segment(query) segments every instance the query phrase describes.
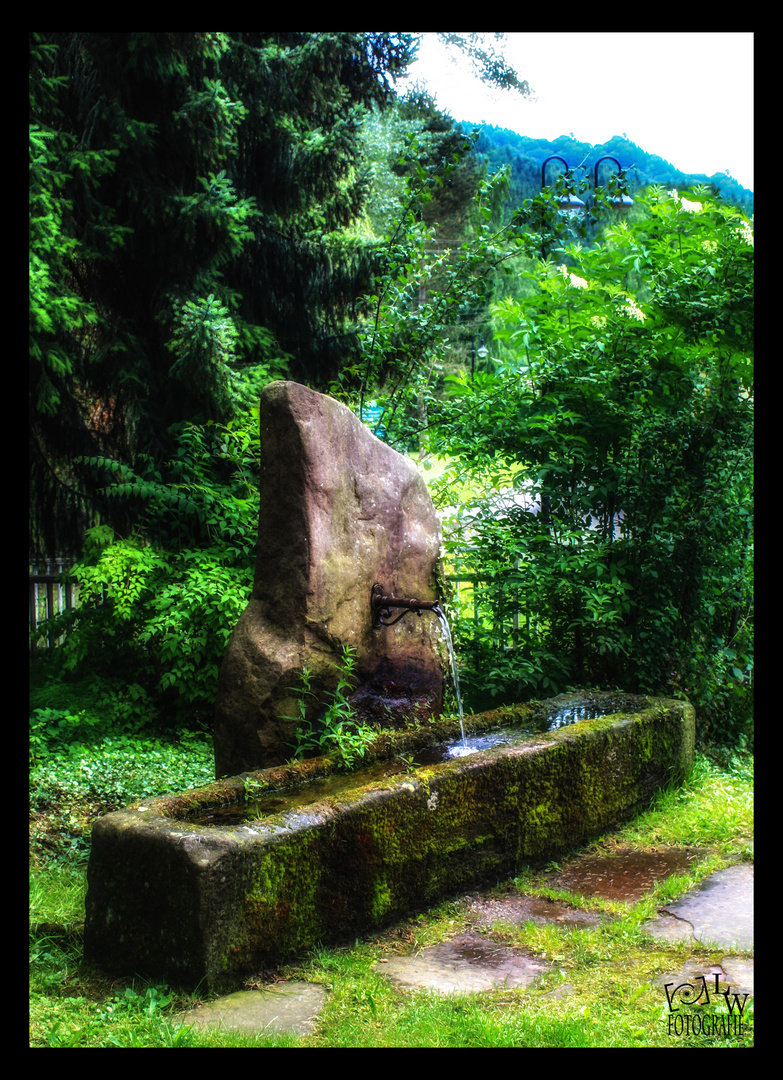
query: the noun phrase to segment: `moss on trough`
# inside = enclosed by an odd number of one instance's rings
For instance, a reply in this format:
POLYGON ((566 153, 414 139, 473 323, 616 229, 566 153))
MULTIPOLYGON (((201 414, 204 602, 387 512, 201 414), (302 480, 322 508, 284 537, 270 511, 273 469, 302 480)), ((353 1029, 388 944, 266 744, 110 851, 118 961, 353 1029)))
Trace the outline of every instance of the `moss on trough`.
MULTIPOLYGON (((219 796, 242 800, 245 786, 241 776, 183 795, 163 797, 96 821, 88 878, 85 954, 103 966, 218 986, 229 985, 244 973, 324 941, 346 938, 479 881, 510 875, 522 864, 567 850, 644 808, 656 790, 686 774, 693 756, 694 715, 688 703, 648 699, 640 711, 624 712, 538 735, 518 745, 497 748, 377 780, 358 772, 349 787, 242 825, 210 828, 186 821, 187 812, 219 796)), ((291 786, 291 770, 268 770, 253 777, 278 791, 291 786)), ((520 718, 520 710, 498 710, 494 724, 520 718)), ((321 764, 294 767, 308 779, 324 771, 321 764)), ((469 720, 469 731, 488 728, 487 715, 469 720)))

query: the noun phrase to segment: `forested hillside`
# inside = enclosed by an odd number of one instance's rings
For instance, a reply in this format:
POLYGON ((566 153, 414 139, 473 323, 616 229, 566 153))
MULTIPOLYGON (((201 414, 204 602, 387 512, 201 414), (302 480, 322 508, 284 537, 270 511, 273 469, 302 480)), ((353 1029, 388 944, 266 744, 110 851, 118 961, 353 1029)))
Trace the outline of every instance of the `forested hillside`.
MULTIPOLYGON (((475 149, 476 156, 492 172, 505 166, 510 170, 511 184, 510 202, 520 202, 535 195, 541 185, 541 166, 547 158, 555 154, 565 159, 573 169, 581 165, 591 179, 595 164, 606 155, 616 158, 629 173, 629 185, 632 192, 654 184, 669 188, 689 188, 695 185, 706 185, 728 202, 741 208, 749 215, 753 214, 754 195, 727 173, 717 173, 711 176, 701 173, 684 173, 668 161, 641 148, 624 135, 616 136, 602 144, 593 145, 565 135, 553 140, 534 139, 491 124, 477 127, 479 134, 475 149)), ((466 130, 474 130, 473 125, 463 125, 466 130)))

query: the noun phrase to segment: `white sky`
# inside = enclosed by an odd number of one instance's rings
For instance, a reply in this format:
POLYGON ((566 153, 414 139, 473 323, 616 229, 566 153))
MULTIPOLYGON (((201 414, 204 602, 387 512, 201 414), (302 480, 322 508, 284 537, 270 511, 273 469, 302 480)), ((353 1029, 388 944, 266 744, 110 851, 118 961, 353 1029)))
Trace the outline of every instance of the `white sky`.
POLYGON ((572 132, 577 139, 595 144, 624 133, 645 151, 659 155, 683 172, 729 172, 744 186, 753 190, 753 33, 586 33, 508 33, 505 54, 520 78, 529 82, 538 100, 530 101, 513 92, 489 91, 471 72, 465 57, 455 64, 433 33, 424 34, 417 62, 410 67, 410 78, 424 83, 441 108, 457 120, 492 123, 528 136, 550 139, 572 132))

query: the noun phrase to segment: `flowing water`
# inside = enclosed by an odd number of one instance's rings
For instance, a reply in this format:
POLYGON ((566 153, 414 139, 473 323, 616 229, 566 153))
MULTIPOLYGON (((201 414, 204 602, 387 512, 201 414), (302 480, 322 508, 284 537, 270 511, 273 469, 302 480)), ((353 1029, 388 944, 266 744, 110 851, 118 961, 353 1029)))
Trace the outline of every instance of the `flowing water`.
POLYGON ((438 606, 434 610, 443 628, 448 649, 452 676, 458 708, 462 741, 461 748, 456 748, 452 756, 462 756, 476 751, 469 747, 465 736, 463 708, 453 645, 449 624, 445 614, 438 606))
MULTIPOLYGON (((447 617, 440 607, 433 608, 443 629, 448 650, 452 677, 459 714, 461 734, 461 744, 449 746, 447 756, 452 758, 465 756, 508 741, 507 735, 496 734, 485 736, 466 738, 464 724, 464 714, 452 638, 447 617)), ((556 710, 538 718, 527 734, 543 730, 554 730, 587 719, 594 719, 614 710, 605 702, 585 701, 581 699, 572 705, 562 705, 556 710)), ((616 708, 623 707, 618 700, 616 708)))

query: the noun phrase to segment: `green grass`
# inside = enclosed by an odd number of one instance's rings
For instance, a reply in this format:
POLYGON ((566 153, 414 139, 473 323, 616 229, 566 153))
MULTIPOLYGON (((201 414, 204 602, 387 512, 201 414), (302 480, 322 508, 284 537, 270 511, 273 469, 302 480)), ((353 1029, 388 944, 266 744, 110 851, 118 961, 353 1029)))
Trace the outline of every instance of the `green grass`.
MULTIPOLYGON (((598 929, 569 931, 553 926, 499 924, 482 933, 510 947, 527 949, 551 962, 553 971, 529 989, 442 998, 429 992, 399 992, 383 977, 375 962, 396 952, 414 952, 468 928, 468 912, 460 903, 448 901, 344 948, 321 948, 274 973, 259 973, 259 978, 298 978, 327 987, 326 1005, 309 1037, 265 1034, 254 1037, 182 1026, 176 1016, 199 998, 198 993, 137 978, 109 979, 82 963, 80 925, 83 919, 89 827, 94 817, 131 799, 211 781, 211 746, 202 736, 179 742, 135 735, 61 748, 40 760, 31 772, 30 955, 30 1043, 34 1046, 140 1046, 417 1047, 753 1045, 753 1005, 745 1009, 742 1037, 676 1039, 667 1033, 665 993, 653 981, 656 976, 677 972, 689 957, 713 963, 721 954, 653 940, 642 927, 661 905, 683 894, 711 872, 738 859, 751 857, 753 829, 753 759, 746 755, 727 756, 720 765, 700 754, 685 786, 658 794, 650 809, 624 828, 606 835, 591 848, 601 854, 621 846, 656 847, 687 844, 710 850, 706 860, 658 885, 644 900, 630 905, 567 897, 572 903, 613 916, 598 929)), ((519 867, 517 878, 497 884, 498 895, 518 890, 554 896, 543 867, 519 867)))

